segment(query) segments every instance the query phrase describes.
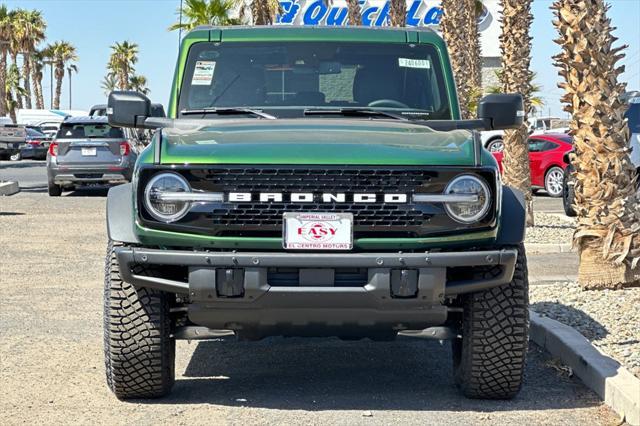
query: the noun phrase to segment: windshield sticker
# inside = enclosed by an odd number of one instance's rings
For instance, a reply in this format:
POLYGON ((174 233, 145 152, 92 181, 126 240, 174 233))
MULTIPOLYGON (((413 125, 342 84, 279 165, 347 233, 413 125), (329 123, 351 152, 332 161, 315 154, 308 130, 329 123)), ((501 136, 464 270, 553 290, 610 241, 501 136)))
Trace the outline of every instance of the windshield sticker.
POLYGON ((194 85, 211 85, 213 78, 216 62, 214 61, 196 61, 195 68, 191 84, 194 85))
POLYGON ((398 58, 399 64, 400 67, 413 68, 426 69, 430 69, 430 61, 425 59, 416 59, 402 58, 398 58))

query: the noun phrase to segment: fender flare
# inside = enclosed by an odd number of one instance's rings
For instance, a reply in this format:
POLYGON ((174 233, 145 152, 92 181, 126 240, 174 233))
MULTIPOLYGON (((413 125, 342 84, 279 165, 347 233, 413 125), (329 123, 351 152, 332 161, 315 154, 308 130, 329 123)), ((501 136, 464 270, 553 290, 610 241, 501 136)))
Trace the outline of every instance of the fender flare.
POLYGON ((139 244, 140 242, 135 232, 135 215, 133 207, 133 188, 131 183, 127 183, 110 188, 108 193, 106 210, 107 222, 107 233, 110 240, 130 244, 139 244))
POLYGON ((510 187, 502 186, 502 204, 499 228, 496 242, 501 245, 517 245, 524 242, 526 226, 526 211, 524 194, 520 191, 510 187))

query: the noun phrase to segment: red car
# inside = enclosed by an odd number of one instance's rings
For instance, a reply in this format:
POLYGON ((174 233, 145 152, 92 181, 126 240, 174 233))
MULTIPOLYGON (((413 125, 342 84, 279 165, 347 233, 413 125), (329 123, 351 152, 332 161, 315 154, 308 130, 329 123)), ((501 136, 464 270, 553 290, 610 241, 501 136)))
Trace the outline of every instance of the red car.
MULTIPOLYGON (((529 156, 531 171, 532 189, 544 189, 551 197, 560 197, 563 193, 563 181, 565 170, 568 165, 563 158, 564 154, 573 149, 572 138, 566 134, 559 133, 555 134, 543 134, 530 136, 528 141, 529 145, 529 156)), ((502 166, 503 152, 492 152, 497 161, 502 173, 502 166)))

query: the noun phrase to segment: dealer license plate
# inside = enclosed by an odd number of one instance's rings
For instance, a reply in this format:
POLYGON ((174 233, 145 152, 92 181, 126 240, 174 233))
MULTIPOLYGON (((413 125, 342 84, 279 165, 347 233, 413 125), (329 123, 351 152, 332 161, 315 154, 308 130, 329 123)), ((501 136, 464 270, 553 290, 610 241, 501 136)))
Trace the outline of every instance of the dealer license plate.
POLYGON ((96 148, 81 148, 81 152, 82 156, 96 156, 96 148))
POLYGON ((284 222, 283 237, 283 245, 285 249, 300 250, 351 250, 353 247, 353 214, 349 213, 316 213, 288 212, 283 215, 284 222))

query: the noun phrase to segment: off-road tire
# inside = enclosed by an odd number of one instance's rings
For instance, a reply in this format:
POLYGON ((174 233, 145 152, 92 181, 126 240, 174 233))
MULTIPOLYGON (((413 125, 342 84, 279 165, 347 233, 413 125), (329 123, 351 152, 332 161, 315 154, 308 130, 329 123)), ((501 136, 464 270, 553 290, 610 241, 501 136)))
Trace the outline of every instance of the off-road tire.
POLYGON ((151 398, 161 397, 169 393, 174 383, 175 373, 175 340, 171 335, 171 324, 169 294, 148 288, 137 288, 123 281, 119 272, 119 267, 114 248, 122 245, 110 241, 108 245, 105 268, 104 305, 104 344, 106 376, 108 386, 118 399, 151 398))
POLYGON ((62 189, 60 185, 55 184, 49 181, 48 186, 48 192, 49 196, 54 196, 56 197, 61 195, 62 191, 62 189))
POLYGON ((526 257, 524 248, 521 244, 518 248, 517 263, 512 281, 508 284, 465 296, 463 302, 462 339, 452 340, 452 347, 454 366, 454 375, 457 386, 466 397, 484 399, 512 399, 519 391, 522 384, 528 346, 529 315, 528 310, 528 279, 526 257))

